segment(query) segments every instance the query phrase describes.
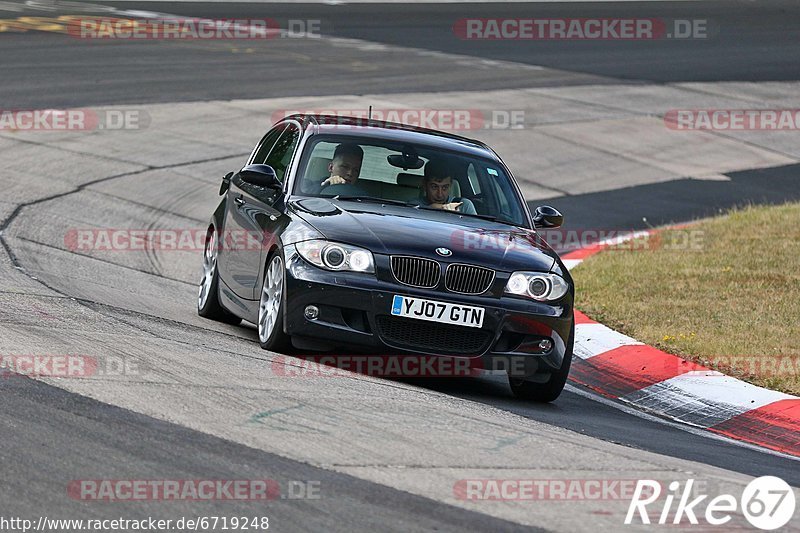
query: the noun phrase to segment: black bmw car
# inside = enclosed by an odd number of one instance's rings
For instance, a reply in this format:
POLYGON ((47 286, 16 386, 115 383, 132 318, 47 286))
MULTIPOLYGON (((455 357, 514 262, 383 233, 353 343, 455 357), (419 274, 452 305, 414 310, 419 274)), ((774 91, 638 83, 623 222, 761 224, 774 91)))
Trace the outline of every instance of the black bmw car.
POLYGON ((424 355, 468 359, 483 368, 508 371, 510 386, 517 397, 550 402, 560 395, 569 372, 574 337, 573 282, 562 262, 535 229, 560 227, 562 215, 546 205, 531 214, 509 170, 494 151, 481 142, 432 130, 364 119, 295 114, 280 121, 261 139, 241 171, 224 176, 219 194, 224 196, 211 218, 206 239, 197 311, 204 317, 237 324, 241 319, 257 324, 261 348, 280 351, 292 347, 302 350, 424 355))

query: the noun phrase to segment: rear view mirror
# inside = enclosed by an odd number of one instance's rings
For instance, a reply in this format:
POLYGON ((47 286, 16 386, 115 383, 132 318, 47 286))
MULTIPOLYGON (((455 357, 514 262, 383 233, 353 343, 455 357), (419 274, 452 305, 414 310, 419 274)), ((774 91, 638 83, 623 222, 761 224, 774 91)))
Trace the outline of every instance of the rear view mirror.
POLYGON ((413 146, 404 145, 401 154, 392 154, 386 157, 389 164, 393 166, 404 170, 421 168, 426 163, 417 154, 413 146))
POLYGON ((536 208, 533 218, 534 228, 539 229, 552 229, 560 227, 563 223, 563 215, 556 209, 550 206, 540 206, 536 208))
POLYGON ((424 164, 424 161, 420 157, 397 154, 387 156, 388 163, 393 166, 404 170, 421 168, 424 164))
POLYGON ((275 171, 271 166, 262 164, 252 164, 244 167, 239 173, 240 178, 246 183, 261 187, 279 190, 283 188, 283 184, 278 180, 275 171))

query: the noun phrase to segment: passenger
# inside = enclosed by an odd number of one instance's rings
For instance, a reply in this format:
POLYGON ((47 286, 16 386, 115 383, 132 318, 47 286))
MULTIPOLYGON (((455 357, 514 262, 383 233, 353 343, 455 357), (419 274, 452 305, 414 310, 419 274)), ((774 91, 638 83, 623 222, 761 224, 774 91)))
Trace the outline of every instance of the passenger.
POLYGON ((474 204, 468 199, 460 197, 456 198, 451 197, 452 179, 453 174, 446 162, 439 160, 431 160, 426 164, 422 183, 421 200, 421 206, 460 212, 466 214, 477 214, 474 204))

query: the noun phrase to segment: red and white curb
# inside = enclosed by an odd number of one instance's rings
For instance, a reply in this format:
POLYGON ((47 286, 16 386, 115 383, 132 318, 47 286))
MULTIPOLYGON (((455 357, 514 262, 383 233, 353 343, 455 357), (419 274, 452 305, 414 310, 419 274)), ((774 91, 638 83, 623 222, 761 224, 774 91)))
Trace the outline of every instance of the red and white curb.
MULTIPOLYGON (((631 405, 641 410, 722 435, 794 456, 800 457, 800 398, 753 385, 651 347, 595 321, 576 309, 575 346, 570 379, 603 395, 631 405)), ((647 230, 567 253, 561 259, 570 271, 586 258, 613 244, 618 244, 624 240, 654 233, 647 230)))

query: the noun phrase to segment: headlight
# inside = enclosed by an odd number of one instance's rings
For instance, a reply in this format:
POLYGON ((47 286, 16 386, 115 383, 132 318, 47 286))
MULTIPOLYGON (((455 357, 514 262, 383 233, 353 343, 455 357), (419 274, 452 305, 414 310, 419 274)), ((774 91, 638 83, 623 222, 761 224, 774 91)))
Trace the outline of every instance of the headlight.
POLYGON ((295 247, 303 258, 314 265, 324 269, 335 271, 349 271, 369 273, 374 273, 374 259, 370 251, 354 246, 322 240, 312 240, 297 243, 295 247))
POLYGON ((559 299, 565 295, 569 289, 568 283, 561 277, 556 274, 550 273, 526 272, 514 272, 510 277, 506 285, 504 292, 510 294, 528 297, 540 301, 554 301, 559 299))

